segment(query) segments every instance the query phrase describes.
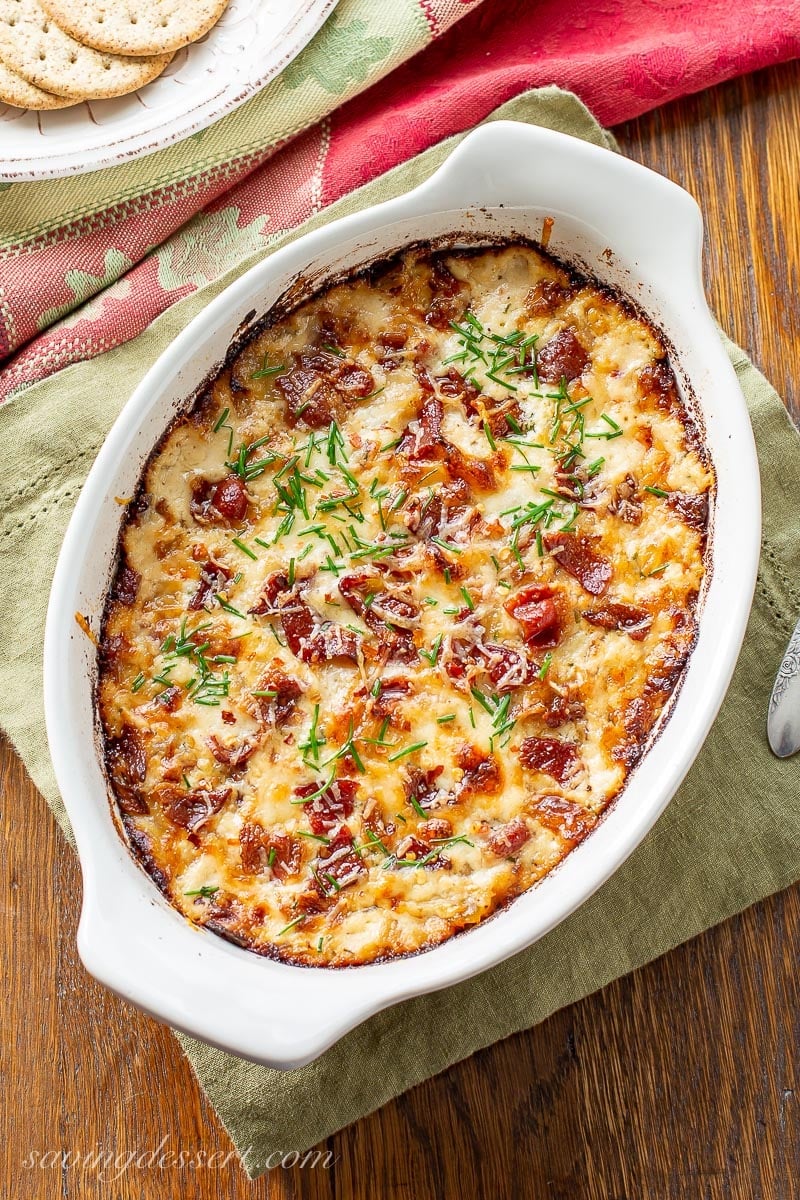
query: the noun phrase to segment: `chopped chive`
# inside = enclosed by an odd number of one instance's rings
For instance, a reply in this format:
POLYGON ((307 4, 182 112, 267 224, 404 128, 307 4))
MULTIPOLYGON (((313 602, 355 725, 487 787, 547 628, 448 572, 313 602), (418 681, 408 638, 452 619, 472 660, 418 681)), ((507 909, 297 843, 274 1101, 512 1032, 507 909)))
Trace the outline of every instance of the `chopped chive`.
POLYGON ((247 619, 245 615, 242 612, 231 605, 219 594, 215 592, 215 598, 223 610, 228 613, 241 619, 247 619))
POLYGON ((473 697, 491 716, 494 712, 494 708, 487 697, 476 687, 472 686, 470 690, 473 697))
POLYGON ((488 422, 484 420, 483 425, 483 431, 490 446, 493 451, 497 451, 497 446, 488 422))
POLYGON ((396 761, 427 746, 427 741, 421 741, 412 744, 400 750, 389 756, 387 761, 392 762, 396 761))
POLYGON ((430 537, 430 540, 442 548, 458 555, 462 554, 462 549, 452 544, 445 541, 437 536, 430 537))
POLYGON ((650 486, 645 486, 644 490, 660 498, 665 498, 669 496, 669 492, 661 488, 650 486))
POLYGON ((540 680, 544 680, 544 679, 548 672, 552 662, 552 653, 548 651, 545 655, 537 675, 540 680))
POLYGON ((461 586, 460 591, 470 612, 475 610, 475 603, 468 590, 465 586, 461 586))
POLYGON ((305 920, 305 914, 302 914, 297 917, 276 934, 277 937, 284 935, 303 921, 305 920))
POLYGON ((367 844, 370 848, 375 848, 380 849, 386 858, 390 857, 390 852, 382 841, 372 830, 368 829, 366 832, 367 844))
POLYGON ((237 548, 251 559, 257 562, 257 555, 238 538, 233 538, 232 542, 237 548))
POLYGON ((229 416, 230 412, 229 408, 226 407, 221 414, 213 428, 214 433, 218 432, 223 427, 229 416))
POLYGON ((409 797, 409 803, 414 810, 422 819, 426 820, 428 819, 428 815, 422 807, 416 797, 413 795, 409 797))
POLYGON ((437 723, 442 724, 448 723, 453 721, 456 719, 455 714, 447 714, 437 718, 437 723))
POLYGON ((444 634, 440 633, 432 644, 430 652, 421 649, 417 652, 423 658, 432 666, 434 666, 438 658, 444 634))
POLYGON ((197 896, 205 898, 210 898, 219 890, 219 886, 204 885, 197 889, 190 890, 184 893, 185 896, 197 896))
POLYGON ((265 352, 262 359, 262 367, 251 374, 251 380, 273 376, 287 369, 286 364, 282 364, 270 366, 268 364, 268 356, 265 352))
POLYGON ((131 692, 135 693, 139 691, 145 682, 145 678, 144 674, 140 672, 131 683, 131 692))

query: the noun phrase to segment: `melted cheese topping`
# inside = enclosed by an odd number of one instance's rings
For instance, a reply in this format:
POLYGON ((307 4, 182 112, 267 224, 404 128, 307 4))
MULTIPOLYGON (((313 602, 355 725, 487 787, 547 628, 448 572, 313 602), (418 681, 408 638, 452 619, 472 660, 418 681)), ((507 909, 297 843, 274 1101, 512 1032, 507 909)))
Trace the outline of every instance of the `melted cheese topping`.
POLYGON ((380 269, 332 286, 254 336, 187 415, 177 420, 150 460, 121 538, 121 563, 109 598, 100 655, 99 701, 110 777, 131 845, 163 891, 186 917, 262 953, 312 965, 352 965, 427 948, 490 915, 549 872, 586 834, 625 783, 682 671, 694 640, 712 473, 656 333, 625 304, 528 244, 441 254, 414 249, 380 269))

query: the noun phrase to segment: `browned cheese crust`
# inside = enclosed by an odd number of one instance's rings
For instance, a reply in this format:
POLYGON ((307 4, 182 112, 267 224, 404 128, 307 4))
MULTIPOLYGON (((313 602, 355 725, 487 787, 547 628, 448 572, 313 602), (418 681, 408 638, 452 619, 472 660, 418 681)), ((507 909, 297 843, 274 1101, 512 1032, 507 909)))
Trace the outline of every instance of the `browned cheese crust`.
POLYGON ((587 835, 624 784, 681 677, 695 637, 713 476, 700 436, 681 401, 663 341, 630 306, 526 243, 468 251, 417 249, 321 292, 253 337, 161 441, 129 509, 103 630, 98 695, 110 782, 133 850, 170 900, 187 918, 264 954, 308 965, 352 965, 423 950, 484 919, 544 877, 587 835))

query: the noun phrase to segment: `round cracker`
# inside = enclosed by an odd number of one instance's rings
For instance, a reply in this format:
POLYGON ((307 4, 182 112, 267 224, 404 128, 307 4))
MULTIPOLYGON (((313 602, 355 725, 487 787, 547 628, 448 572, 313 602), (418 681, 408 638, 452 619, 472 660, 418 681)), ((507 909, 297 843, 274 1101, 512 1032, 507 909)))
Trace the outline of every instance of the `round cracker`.
POLYGON ((0 102, 24 109, 35 110, 52 110, 67 107, 77 103, 75 99, 55 95, 45 91, 28 82, 0 61, 0 102))
POLYGON ((230 0, 41 0, 41 5, 59 26, 80 42, 99 51, 132 56, 152 55, 175 51, 204 35, 218 21, 230 0))
POLYGON ((68 35, 46 14, 37 0, 0 0, 0 60, 30 83, 51 93, 80 100, 111 97, 132 92, 158 76, 170 61, 171 55, 132 58, 101 53, 83 45, 68 35))

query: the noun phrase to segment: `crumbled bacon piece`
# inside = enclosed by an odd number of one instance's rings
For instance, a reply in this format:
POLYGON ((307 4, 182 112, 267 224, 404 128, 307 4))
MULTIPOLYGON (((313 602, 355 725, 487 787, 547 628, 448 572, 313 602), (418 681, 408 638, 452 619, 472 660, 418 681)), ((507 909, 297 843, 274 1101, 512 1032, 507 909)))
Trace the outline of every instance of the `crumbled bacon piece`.
POLYGON ((434 395, 428 395, 421 406, 418 417, 407 425, 400 438, 397 450, 411 462, 437 460, 443 463, 452 480, 461 481, 480 490, 490 490, 495 484, 494 470, 491 461, 466 454, 442 436, 441 425, 444 413, 441 401, 434 395))
POLYGON ((554 555, 555 560, 561 568, 578 580, 583 588, 592 595, 600 595, 604 593, 612 576, 612 567, 610 561, 595 551, 590 538, 570 533, 559 532, 545 535, 544 542, 546 549, 554 555))
POLYGON ((586 351, 570 327, 566 327, 553 336, 537 354, 537 369, 540 380, 557 384, 562 378, 569 382, 580 376, 590 360, 586 351))
POLYGON ((700 532, 704 531, 707 525, 709 506, 707 493, 690 494, 677 491, 670 492, 667 498, 667 503, 670 508, 677 513, 687 526, 700 532))
POLYGON ((509 598, 505 603, 505 609, 522 627, 524 639, 527 645, 542 648, 555 646, 558 642, 561 631, 561 623, 553 589, 548 586, 533 585, 522 589, 509 598))
POLYGON ((299 842, 287 834, 283 834, 266 828, 258 822, 245 822, 241 829, 239 837, 240 842, 242 869, 246 874, 261 874, 270 869, 273 876, 280 880, 296 873, 301 861, 302 853, 299 842))
POLYGON ((566 469, 559 464, 554 477, 558 493, 576 504, 581 508, 588 509, 596 507, 598 502, 598 481, 588 473, 584 466, 576 466, 566 469))
POLYGON ((440 790, 437 781, 443 770, 443 766, 440 765, 429 769, 425 769, 412 765, 405 769, 403 780, 403 786, 406 798, 410 802, 413 798, 421 808, 429 808, 436 804, 440 796, 440 790))
POLYGON ((315 797, 302 807, 308 818, 313 833, 326 834, 352 814, 359 785, 357 780, 344 778, 333 781, 320 795, 314 795, 319 789, 316 783, 303 784, 295 789, 295 795, 302 797, 315 797))
POLYGON ((112 594, 113 598, 123 605, 130 606, 135 602, 142 576, 130 566, 127 562, 123 562, 118 572, 113 585, 112 594))
POLYGON ((374 379, 370 372, 345 358, 321 349, 314 349, 294 356, 294 364, 286 373, 276 378, 275 383, 286 399, 289 418, 294 422, 301 421, 309 428, 318 429, 331 424, 353 400, 363 398, 375 390, 374 379))
POLYGON ((441 400, 430 394, 423 402, 417 419, 409 424, 404 431, 397 446, 397 451, 411 458, 426 459, 437 457, 441 450, 441 424, 443 417, 443 408, 441 400))
POLYGON ((435 382, 441 394, 452 398, 461 399, 469 415, 473 415, 476 411, 475 402, 481 394, 480 389, 472 379, 466 379, 454 366, 450 366, 444 376, 435 377, 435 382))
POLYGON ((392 591, 386 587, 378 576, 364 573, 342 577, 339 582, 339 591, 348 604, 378 636, 381 646, 390 657, 405 662, 416 661, 417 655, 411 630, 417 623, 419 610, 409 596, 392 591))
POLYGON ((542 795, 529 808, 531 815, 535 817, 547 828, 574 845, 583 840, 596 823, 596 817, 575 803, 563 797, 555 795, 542 795))
POLYGON ((280 611, 279 601, 292 593, 292 588, 290 588, 287 575, 282 572, 274 572, 267 577, 257 604, 248 611, 253 615, 273 615, 280 611))
POLYGON ((512 647, 487 643, 479 647, 485 669, 498 695, 532 682, 536 675, 536 666, 526 658, 522 652, 512 647))
POLYGON ((378 336, 378 342, 385 347, 392 349, 401 349, 405 347, 407 343, 409 335, 409 330, 407 326, 403 325, 390 330, 382 331, 378 336))
POLYGON ((207 743, 213 755, 217 762, 230 768, 233 772, 241 770, 246 764, 256 749, 258 744, 255 740, 245 739, 236 746, 227 746, 218 739, 216 735, 212 734, 207 738, 207 743))
MULTIPOLYGON (((529 661, 521 650, 508 646, 454 638, 451 642, 452 654, 447 657, 444 664, 447 674, 456 682, 465 680, 469 672, 472 679, 478 671, 485 671, 497 692, 501 694, 532 682, 538 669, 535 664, 529 661)), ((455 618, 460 621, 469 619, 472 614, 469 609, 461 609, 455 618)))
POLYGON ((496 478, 492 464, 485 459, 463 453, 459 448, 447 442, 444 446, 444 457, 447 468, 453 478, 464 482, 480 491, 489 491, 495 486, 496 478))
POLYGON ((212 497, 212 504, 223 517, 231 522, 240 522, 245 516, 249 502, 247 493, 244 483, 238 474, 231 473, 216 484, 212 497))
POLYGON ((174 824, 194 833, 225 805, 233 793, 231 787, 222 787, 212 790, 201 788, 185 791, 176 785, 164 784, 154 790, 154 798, 158 799, 168 819, 174 824))
POLYGON ((579 697, 572 698, 555 693, 549 701, 544 717, 545 722, 549 728, 556 729, 568 722, 579 720, 585 715, 585 705, 579 697))
POLYGON ((485 795, 494 795, 500 791, 502 784, 500 764, 493 754, 484 754, 474 746, 467 743, 461 746, 456 754, 456 762, 463 772, 459 788, 460 794, 485 795))
POLYGON ((599 608, 583 611, 582 616, 587 622, 601 628, 626 632, 634 640, 640 641, 645 638, 652 624, 653 616, 645 609, 625 603, 610 601, 599 608))
POLYGON ((141 815, 147 813, 148 807, 143 795, 141 785, 146 778, 147 762, 141 734, 132 724, 125 722, 118 736, 108 739, 106 745, 106 763, 115 786, 121 809, 128 815, 141 815))
POLYGON ((355 364, 347 363, 339 372, 336 382, 337 390, 346 397, 356 399, 362 399, 370 395, 375 389, 375 379, 369 371, 355 364))
POLYGON ((617 486, 612 499, 608 505, 608 512, 628 524, 637 524, 641 521, 643 508, 641 496, 636 478, 629 472, 617 486))
POLYGON ((286 723, 295 711, 296 703, 303 691, 301 684, 276 666, 270 669, 260 677, 255 690, 275 694, 253 697, 257 702, 257 710, 259 718, 264 724, 279 727, 286 723))
POLYGON ((246 513, 249 500, 243 481, 237 474, 230 474, 221 480, 210 480, 204 477, 196 477, 191 484, 190 511, 197 523, 208 525, 216 523, 221 520, 231 523, 241 521, 246 513))
POLYGON ((182 689, 177 686, 172 686, 159 693, 155 702, 170 712, 175 712, 180 706, 182 702, 182 689))
POLYGON ((277 571, 267 579, 258 602, 250 611, 254 615, 279 616, 289 649, 303 662, 315 664, 346 658, 357 662, 361 639, 357 633, 322 619, 304 600, 301 593, 307 581, 299 581, 290 587, 287 576, 277 571))
POLYGON ((492 851, 500 857, 508 858, 515 854, 531 837, 531 831, 524 818, 517 816, 508 822, 494 828, 490 833, 487 840, 492 851))
POLYGON ((531 736, 524 739, 519 749, 519 757, 523 766, 549 775, 562 785, 566 784, 575 773, 579 760, 576 747, 573 743, 553 738, 543 738, 536 736, 531 736))
POLYGON ((644 398, 651 399, 660 410, 668 412, 673 411, 680 404, 674 375, 666 358, 660 359, 641 368, 638 375, 640 390, 644 398))
POLYGON ((526 308, 531 316, 542 316, 549 317, 554 315, 560 307, 567 303, 571 297, 570 289, 551 279, 539 280, 526 296, 526 308))
POLYGON ((224 585, 231 577, 231 572, 224 566, 209 558, 201 567, 198 588, 190 601, 188 606, 190 610, 196 611, 207 606, 208 601, 213 595, 221 590, 224 585))
POLYGON ((456 479, 443 485, 423 500, 420 496, 412 496, 405 506, 404 520, 407 527, 419 540, 428 541, 433 537, 447 533, 448 538, 463 544, 467 544, 472 527, 480 520, 480 515, 474 506, 470 487, 464 480, 456 479))
POLYGON ((441 258, 435 257, 433 261, 430 281, 433 297, 424 318, 426 323, 432 327, 441 330, 448 330, 450 322, 462 314, 464 305, 459 297, 464 285, 453 276, 441 258))
POLYGON ((286 400, 289 419, 293 422, 302 421, 308 428, 317 429, 330 425, 336 417, 337 401, 335 390, 330 380, 322 373, 308 366, 303 365, 303 359, 307 356, 300 356, 299 364, 291 369, 286 375, 278 377, 275 382, 277 387, 283 394, 286 400))
POLYGON ((473 380, 463 377, 457 369, 451 366, 446 375, 437 377, 436 382, 441 394, 461 400, 467 418, 475 418, 480 422, 486 421, 492 436, 503 437, 510 433, 512 428, 507 419, 506 413, 516 419, 520 417, 519 403, 515 400, 497 400, 489 394, 483 394, 473 380))
POLYGON ((450 821, 444 818, 431 818, 420 823, 417 827, 417 831, 420 837, 428 841, 432 841, 450 838, 452 835, 452 825, 450 821))
POLYGON ((356 882, 360 876, 366 874, 367 868, 355 848, 352 835, 346 826, 340 826, 331 836, 330 844, 321 850, 314 868, 314 878, 322 894, 328 896, 356 882))
POLYGON ((361 640, 358 634, 328 621, 322 622, 310 607, 298 597, 281 609, 281 623, 289 648, 303 662, 317 664, 343 658, 357 661, 361 640))
POLYGON ((413 835, 407 835, 398 845, 395 852, 398 861, 409 865, 415 862, 422 865, 424 869, 448 869, 451 865, 449 860, 445 858, 428 843, 413 835))
POLYGON ((197 645, 206 644, 205 654, 207 658, 212 658, 223 656, 237 659, 242 649, 242 639, 233 637, 226 637, 221 632, 200 630, 193 633, 190 639, 197 645))
MULTIPOLYGON (((407 679, 394 677, 383 681, 378 696, 374 698, 372 713, 379 719, 389 719, 396 720, 398 706, 410 693, 412 689, 411 681, 407 679)), ((408 727, 408 722, 403 722, 401 727, 408 727)))

